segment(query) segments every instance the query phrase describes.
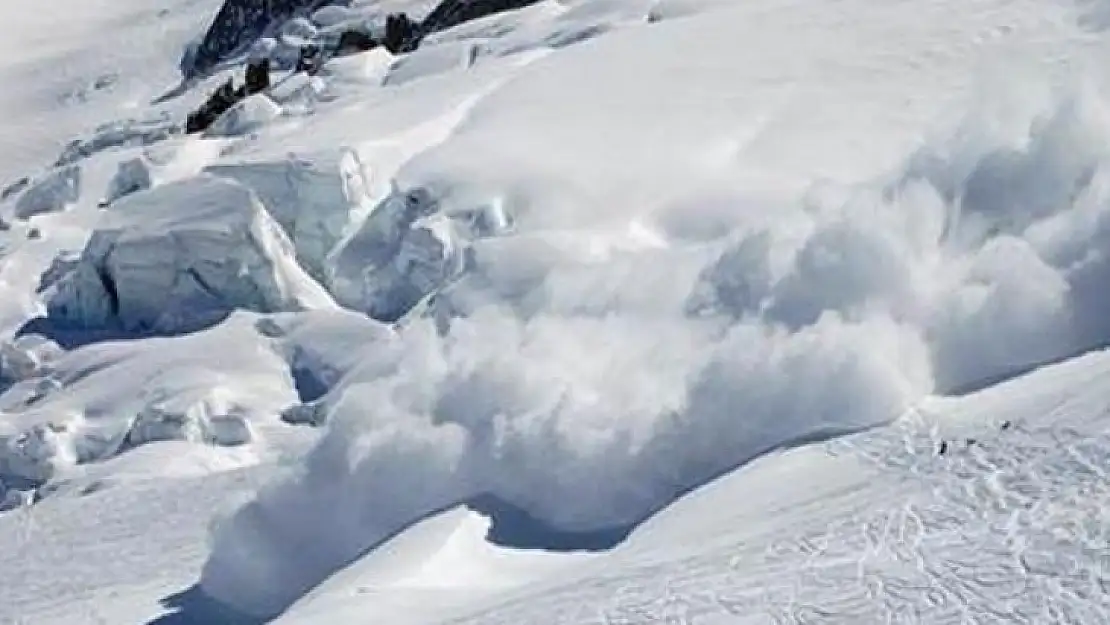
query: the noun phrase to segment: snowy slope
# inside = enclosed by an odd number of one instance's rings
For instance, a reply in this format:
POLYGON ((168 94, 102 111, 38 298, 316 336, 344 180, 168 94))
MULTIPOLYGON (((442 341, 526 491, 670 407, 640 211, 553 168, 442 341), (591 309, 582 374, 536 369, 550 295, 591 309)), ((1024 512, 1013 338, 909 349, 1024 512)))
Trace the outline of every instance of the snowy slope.
MULTIPOLYGON (((331 60, 317 77, 274 72, 275 83, 200 135, 180 135, 184 114, 238 67, 237 60, 206 81, 180 84, 180 59, 219 7, 213 0, 58 2, 50 16, 24 0, 1 10, 11 33, 0 45, 0 109, 0 181, 10 185, 0 208, 0 528, 0 623, 350 623, 963 622, 1104 622, 1109 584, 1104 551, 1107 387, 1107 217, 1110 213, 1110 85, 1102 68, 1110 4, 1059 0, 894 1, 549 0, 430 35, 417 50, 394 57, 383 49, 331 60)), ((252 48, 278 55, 340 23, 379 22, 398 7, 422 16, 428 4, 361 1, 294 22, 252 48)))

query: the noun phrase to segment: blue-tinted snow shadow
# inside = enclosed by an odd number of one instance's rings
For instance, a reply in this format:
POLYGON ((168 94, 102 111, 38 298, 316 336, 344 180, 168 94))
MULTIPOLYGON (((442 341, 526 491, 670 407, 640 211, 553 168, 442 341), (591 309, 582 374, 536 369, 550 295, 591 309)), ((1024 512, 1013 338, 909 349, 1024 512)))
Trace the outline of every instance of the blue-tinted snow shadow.
POLYGON ((169 596, 160 601, 163 606, 171 611, 150 621, 145 625, 262 625, 267 620, 238 613, 206 595, 197 584, 183 591, 169 596))
POLYGON ((206 319, 204 323, 172 333, 163 332, 126 330, 116 327, 89 328, 61 322, 48 316, 35 317, 23 324, 15 333, 16 338, 26 335, 38 335, 51 340, 64 349, 70 350, 97 343, 127 341, 152 338, 165 338, 190 334, 208 329, 224 321, 231 313, 221 313, 218 318, 206 319))
POLYGON ((311 368, 293 365, 290 369, 290 374, 293 380, 296 393, 300 402, 306 404, 319 400, 330 390, 330 386, 314 371, 311 368))
POLYGON ((541 550, 557 552, 580 551, 603 551, 618 546, 631 532, 636 525, 627 525, 581 532, 574 532, 559 530, 530 515, 524 510, 495 496, 487 494, 476 497, 467 502, 466 507, 492 519, 486 538, 490 543, 508 548, 541 550))

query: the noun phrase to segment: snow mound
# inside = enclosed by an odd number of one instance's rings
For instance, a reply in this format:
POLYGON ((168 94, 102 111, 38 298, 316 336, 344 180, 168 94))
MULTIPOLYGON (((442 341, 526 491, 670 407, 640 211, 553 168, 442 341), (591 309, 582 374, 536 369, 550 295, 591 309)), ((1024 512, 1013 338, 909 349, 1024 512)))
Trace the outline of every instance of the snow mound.
POLYGON ((37 215, 61 211, 79 199, 81 191, 81 168, 75 165, 68 165, 56 169, 31 184, 18 198, 15 205, 15 216, 21 219, 28 219, 37 215))
POLYGON ((236 309, 263 311, 299 310, 333 306, 329 295, 297 266, 291 244, 251 191, 242 185, 209 176, 203 176, 185 181, 172 183, 122 199, 107 213, 86 246, 77 267, 58 284, 48 306, 49 317, 65 325, 90 328, 118 326, 126 331, 173 333, 194 330, 217 321, 236 309))
POLYGON ((246 162, 209 166, 205 172, 234 180, 252 189, 272 216, 292 241, 299 261, 312 276, 324 278, 326 260, 343 237, 350 233, 370 210, 367 175, 357 152, 351 148, 329 152, 290 156, 284 159, 246 162))
POLYGON ((176 396, 169 400, 148 405, 137 415, 127 435, 127 443, 134 446, 157 441, 178 440, 207 443, 225 446, 235 446, 250 442, 252 435, 249 425, 245 417, 236 413, 236 409, 218 389, 198 398, 176 396))

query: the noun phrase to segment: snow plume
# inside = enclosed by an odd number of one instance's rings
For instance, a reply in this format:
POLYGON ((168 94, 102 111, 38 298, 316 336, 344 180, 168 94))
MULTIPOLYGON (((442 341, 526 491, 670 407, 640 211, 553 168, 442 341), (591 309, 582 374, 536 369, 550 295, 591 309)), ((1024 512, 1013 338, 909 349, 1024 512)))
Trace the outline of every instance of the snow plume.
POLYGON ((213 596, 249 613, 274 615, 332 571, 423 516, 482 494, 493 494, 561 530, 585 531, 637 523, 681 494, 769 449, 889 421, 926 394, 964 387, 1103 343, 1110 335, 1102 286, 1110 279, 1110 168, 1110 114, 1093 90, 1084 90, 1023 122, 1021 133, 972 115, 969 130, 914 154, 896 176, 854 188, 820 185, 770 219, 738 201, 736 211, 701 210, 688 213, 713 224, 681 223, 663 209, 632 217, 628 228, 597 229, 570 237, 561 232, 533 230, 476 242, 471 273, 430 304, 434 315, 411 322, 398 337, 405 349, 395 367, 353 371, 325 399, 329 431, 293 479, 275 485, 219 527, 201 585, 213 596), (727 221, 727 237, 711 237, 727 221))

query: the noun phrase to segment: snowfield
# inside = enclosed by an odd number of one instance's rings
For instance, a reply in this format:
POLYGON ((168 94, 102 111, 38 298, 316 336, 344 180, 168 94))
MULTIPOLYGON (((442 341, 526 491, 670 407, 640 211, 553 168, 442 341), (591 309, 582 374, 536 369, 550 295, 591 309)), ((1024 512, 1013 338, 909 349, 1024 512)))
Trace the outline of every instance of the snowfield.
POLYGON ((288 70, 300 46, 359 24, 378 34, 391 11, 427 16, 434 4, 358 0, 291 19, 192 81, 180 72, 221 3, 213 0, 59 2, 49 10, 18 0, 0 10, 9 29, 0 46, 0 182, 0 447, 0 623, 242 624, 933 623, 1103 623, 1109 621, 1110 297, 1110 74, 1110 4, 1096 0, 839 0, 546 0, 432 33, 412 52, 373 50, 329 60, 314 77, 288 70), (201 134, 182 134, 185 115, 261 53, 275 61, 272 88, 241 101, 201 134))

